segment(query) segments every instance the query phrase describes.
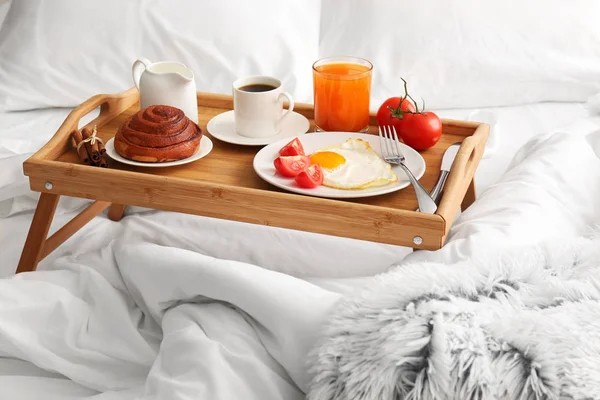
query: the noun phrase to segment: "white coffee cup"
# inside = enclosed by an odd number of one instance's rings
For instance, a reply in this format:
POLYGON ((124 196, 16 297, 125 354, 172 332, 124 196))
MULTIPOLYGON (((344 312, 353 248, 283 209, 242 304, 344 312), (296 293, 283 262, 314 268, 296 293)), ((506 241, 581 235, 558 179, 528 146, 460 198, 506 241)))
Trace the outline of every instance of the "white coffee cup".
POLYGON ((281 122, 294 110, 294 102, 291 95, 283 90, 280 80, 272 77, 264 76, 253 76, 236 80, 233 84, 234 112, 236 133, 242 136, 257 138, 267 137, 276 135, 280 132, 281 122), (261 91, 249 91, 253 89, 259 89, 257 85, 273 87, 272 89, 266 88, 261 91), (283 106, 284 99, 287 99, 289 104, 288 109, 284 111, 283 106))

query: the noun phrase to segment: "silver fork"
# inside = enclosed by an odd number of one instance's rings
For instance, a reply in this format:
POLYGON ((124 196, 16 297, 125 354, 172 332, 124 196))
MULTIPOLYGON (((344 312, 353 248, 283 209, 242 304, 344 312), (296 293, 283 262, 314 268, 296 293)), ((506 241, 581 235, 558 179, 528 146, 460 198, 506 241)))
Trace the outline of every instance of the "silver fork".
POLYGON ((391 126, 380 126, 379 131, 381 151, 382 156, 386 162, 401 166, 409 178, 416 193, 419 209, 420 211, 433 214, 437 209, 437 205, 425 189, 419 182, 410 170, 405 163, 405 158, 402 153, 395 127, 391 126))

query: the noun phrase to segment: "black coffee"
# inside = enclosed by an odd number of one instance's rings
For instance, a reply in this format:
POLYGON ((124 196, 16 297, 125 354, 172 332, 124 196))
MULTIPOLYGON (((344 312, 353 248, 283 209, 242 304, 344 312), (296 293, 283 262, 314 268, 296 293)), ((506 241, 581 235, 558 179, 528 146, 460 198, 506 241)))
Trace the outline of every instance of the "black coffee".
POLYGON ((276 87, 271 85, 265 84, 251 84, 249 85, 243 86, 239 88, 239 90, 247 92, 263 92, 270 91, 276 89, 276 87))

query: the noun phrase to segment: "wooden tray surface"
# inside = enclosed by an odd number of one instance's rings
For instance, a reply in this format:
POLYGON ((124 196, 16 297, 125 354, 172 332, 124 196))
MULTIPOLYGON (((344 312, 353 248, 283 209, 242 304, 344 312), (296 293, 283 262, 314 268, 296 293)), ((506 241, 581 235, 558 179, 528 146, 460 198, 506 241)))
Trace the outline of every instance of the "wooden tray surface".
MULTIPOLYGON (((25 172, 30 178, 32 189, 38 191, 49 191, 44 183, 53 181, 53 193, 191 213, 223 218, 404 245, 416 235, 424 238, 421 248, 439 248, 456 214, 481 157, 489 129, 488 125, 470 122, 444 120, 442 139, 432 148, 421 152, 427 164, 426 172, 420 181, 427 190, 431 190, 438 178, 442 156, 447 147, 456 142, 463 142, 451 173, 437 214, 431 215, 413 212, 418 207, 414 191, 410 186, 394 193, 362 199, 322 199, 289 193, 270 185, 258 177, 252 166, 254 156, 261 147, 228 144, 211 137, 206 128, 208 121, 214 116, 231 109, 233 105, 231 96, 198 92, 199 124, 204 134, 211 138, 214 148, 208 156, 190 164, 165 168, 137 167, 119 163, 106 157, 110 167, 106 169, 82 165, 70 144, 69 134, 78 124, 80 118, 99 106, 101 110, 100 115, 86 126, 98 125, 98 134, 105 142, 114 136, 122 123, 139 109, 137 89, 133 88, 119 95, 97 95, 74 110, 54 137, 23 165, 25 172), (201 205, 185 206, 183 198, 173 200, 174 193, 164 192, 164 187, 177 184, 184 190, 187 184, 211 188, 208 199, 223 200, 229 189, 235 188, 233 202, 222 201, 221 207, 209 207, 203 212, 201 205), (103 193, 90 187, 90 182, 101 180, 103 188, 122 186, 125 181, 143 191, 143 196, 127 196, 127 186, 121 187, 122 193, 103 193), (247 204, 237 213, 231 209, 241 194, 251 196, 253 204, 247 204), (392 237, 398 229, 390 230, 390 238, 386 238, 385 227, 400 224, 405 228, 399 238, 392 237), (306 218, 306 211, 312 207, 325 207, 308 218, 308 224, 291 220, 306 218), (287 217, 280 221, 269 209, 287 207, 287 217), (342 220, 359 230, 370 227, 373 232, 348 232, 342 220), (370 220, 365 224, 356 224, 353 218, 370 220), (255 209, 255 216, 246 215, 252 205, 255 209), (156 195, 160 190, 164 199, 156 195), (268 215, 273 215, 273 222, 268 215)), ((305 115, 311 122, 311 132, 314 128, 312 105, 296 104, 295 111, 305 115)), ((377 134, 376 119, 372 115, 369 133, 377 134)), ((199 194, 197 198, 200 203, 203 196, 199 194)))

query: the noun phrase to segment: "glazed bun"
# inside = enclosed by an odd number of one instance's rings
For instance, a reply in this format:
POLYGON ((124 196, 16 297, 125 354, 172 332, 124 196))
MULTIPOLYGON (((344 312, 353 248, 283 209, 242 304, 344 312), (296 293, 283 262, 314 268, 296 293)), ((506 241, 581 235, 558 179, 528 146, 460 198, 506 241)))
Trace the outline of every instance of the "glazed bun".
POLYGON ((198 150, 202 136, 201 129, 185 115, 183 111, 177 108, 165 105, 153 105, 139 111, 127 119, 117 132, 114 142, 115 149, 120 156, 131 160, 145 162, 164 162, 180 160, 190 157, 198 150))

